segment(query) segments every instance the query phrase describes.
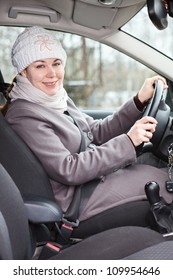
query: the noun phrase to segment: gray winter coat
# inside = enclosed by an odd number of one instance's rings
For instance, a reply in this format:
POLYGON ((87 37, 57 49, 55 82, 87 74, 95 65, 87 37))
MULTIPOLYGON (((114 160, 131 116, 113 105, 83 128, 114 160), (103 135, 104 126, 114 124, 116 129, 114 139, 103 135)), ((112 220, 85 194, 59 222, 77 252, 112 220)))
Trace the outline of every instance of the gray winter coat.
MULTIPOLYGON (((87 150, 80 153, 81 135, 79 130, 70 116, 62 113, 58 113, 52 109, 44 107, 40 105, 23 100, 16 100, 10 106, 6 115, 7 120, 13 128, 28 145, 39 159, 44 167, 50 179, 55 197, 65 212, 72 198, 75 186, 93 179, 100 176, 104 176, 104 180, 100 182, 87 204, 79 219, 83 220, 109 208, 128 201, 144 198, 145 196, 143 188, 146 181, 146 173, 151 174, 151 167, 142 170, 144 174, 143 179, 140 174, 142 168, 133 164, 136 162, 136 152, 134 147, 126 132, 142 114, 136 107, 133 99, 131 99, 112 115, 102 120, 95 120, 87 115, 80 112, 74 104, 70 97, 68 100, 68 110, 77 120, 85 135, 87 150), (88 148, 91 142, 95 144, 97 148, 88 148), (139 182, 134 175, 139 173, 139 182), (126 176, 131 176, 132 185, 126 176)), ((168 176, 161 170, 158 176, 157 169, 153 168, 152 176, 157 176, 157 179, 163 181, 168 176)))

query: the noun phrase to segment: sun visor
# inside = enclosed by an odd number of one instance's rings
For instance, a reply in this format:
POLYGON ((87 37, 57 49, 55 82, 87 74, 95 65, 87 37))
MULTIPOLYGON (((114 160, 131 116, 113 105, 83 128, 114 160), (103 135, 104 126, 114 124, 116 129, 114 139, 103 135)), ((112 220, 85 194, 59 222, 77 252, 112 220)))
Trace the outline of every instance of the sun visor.
POLYGON ((73 21, 78 24, 91 28, 97 29, 98 30, 102 28, 107 28, 111 25, 118 10, 117 8, 109 7, 104 7, 100 6, 100 7, 82 2, 75 1, 75 7, 73 17, 73 21), (82 12, 85 11, 85 14, 82 12))

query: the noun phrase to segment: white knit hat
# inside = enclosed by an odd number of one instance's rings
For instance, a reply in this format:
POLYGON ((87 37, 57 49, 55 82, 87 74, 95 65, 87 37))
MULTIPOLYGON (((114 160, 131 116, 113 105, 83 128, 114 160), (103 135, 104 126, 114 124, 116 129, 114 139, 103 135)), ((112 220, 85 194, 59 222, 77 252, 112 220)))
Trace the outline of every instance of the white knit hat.
POLYGON ((20 33, 15 42, 12 49, 11 56, 13 66, 16 68, 18 73, 22 71, 27 67, 34 62, 38 60, 50 58, 60 59, 62 62, 64 66, 65 66, 67 55, 60 42, 51 32, 41 27, 35 26, 27 28, 21 33, 20 33))

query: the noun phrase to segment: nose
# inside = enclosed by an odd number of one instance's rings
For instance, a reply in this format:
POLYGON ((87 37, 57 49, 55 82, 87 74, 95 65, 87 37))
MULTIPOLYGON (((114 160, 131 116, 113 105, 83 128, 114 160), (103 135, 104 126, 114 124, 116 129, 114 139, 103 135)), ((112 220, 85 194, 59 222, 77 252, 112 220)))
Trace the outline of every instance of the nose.
POLYGON ((56 73, 54 68, 51 66, 49 66, 47 70, 47 77, 55 77, 56 73))

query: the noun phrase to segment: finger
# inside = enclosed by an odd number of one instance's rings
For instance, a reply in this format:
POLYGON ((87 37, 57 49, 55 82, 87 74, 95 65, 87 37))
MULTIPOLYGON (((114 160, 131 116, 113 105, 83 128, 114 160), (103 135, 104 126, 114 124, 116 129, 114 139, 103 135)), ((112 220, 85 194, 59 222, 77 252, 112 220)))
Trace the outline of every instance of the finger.
POLYGON ((150 140, 152 138, 153 134, 153 133, 149 131, 145 131, 145 133, 144 137, 150 140))
POLYGON ((157 121, 155 118, 148 116, 146 116, 142 118, 139 120, 139 123, 144 124, 149 123, 156 124, 156 126, 158 122, 157 121))
POLYGON ((167 89, 168 87, 166 80, 164 77, 158 75, 154 77, 154 82, 158 80, 161 80, 162 81, 164 85, 164 89, 167 89))
POLYGON ((156 124, 147 123, 143 125, 143 129, 146 131, 149 131, 153 133, 156 129, 156 124))
POLYGON ((141 141, 146 143, 150 142, 150 141, 153 136, 153 134, 152 133, 148 131, 144 131, 143 137, 142 137, 141 141))

